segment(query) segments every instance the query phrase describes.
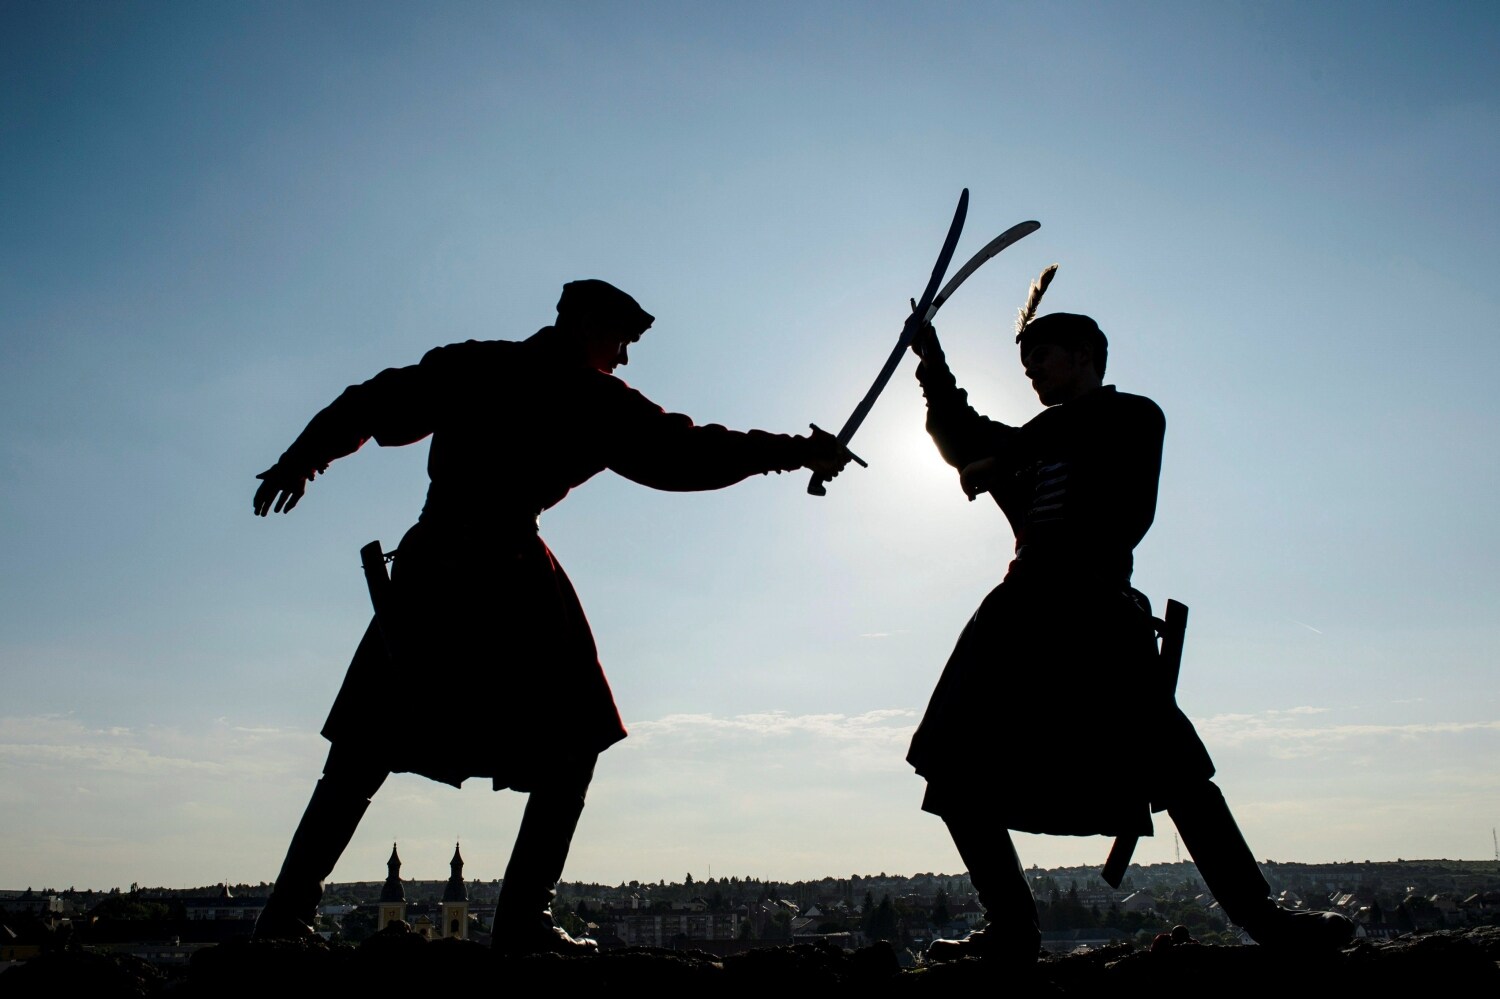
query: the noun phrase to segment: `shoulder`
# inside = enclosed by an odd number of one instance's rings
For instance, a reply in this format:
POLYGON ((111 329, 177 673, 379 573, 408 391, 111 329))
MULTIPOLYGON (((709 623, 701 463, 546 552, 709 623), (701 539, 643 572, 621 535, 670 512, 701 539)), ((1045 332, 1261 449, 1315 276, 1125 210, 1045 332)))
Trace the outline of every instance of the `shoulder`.
POLYGON ((1118 391, 1114 386, 1105 386, 1099 390, 1099 403, 1110 411, 1113 418, 1122 419, 1143 425, 1165 427, 1165 416, 1158 404, 1148 397, 1118 391))
POLYGON ((1029 435, 1056 435, 1083 434, 1087 436, 1116 439, 1140 437, 1162 438, 1165 430, 1165 417, 1159 406, 1147 397, 1119 392, 1112 386, 1103 386, 1076 400, 1045 409, 1022 428, 1029 435))
POLYGON ((446 387, 456 391, 471 391, 484 384, 524 377, 524 343, 500 340, 485 341, 470 340, 436 347, 427 352, 413 370, 423 384, 433 391, 444 391, 446 387))
POLYGON ((481 341, 472 339, 459 343, 454 343, 430 349, 423 357, 420 364, 438 366, 465 365, 495 361, 511 356, 522 345, 516 342, 503 340, 481 341))

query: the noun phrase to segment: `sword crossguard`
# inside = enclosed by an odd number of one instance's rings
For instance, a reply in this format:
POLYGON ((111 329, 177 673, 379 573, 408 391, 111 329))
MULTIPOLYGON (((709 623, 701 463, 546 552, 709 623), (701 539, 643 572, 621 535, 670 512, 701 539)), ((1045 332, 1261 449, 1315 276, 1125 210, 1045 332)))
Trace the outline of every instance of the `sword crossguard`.
MULTIPOLYGON (((850 459, 861 467, 868 468, 868 464, 845 445, 843 446, 850 459)), ((809 425, 812 430, 817 433, 827 433, 815 424, 811 422, 809 425)), ((835 436, 830 434, 829 436, 835 436)))

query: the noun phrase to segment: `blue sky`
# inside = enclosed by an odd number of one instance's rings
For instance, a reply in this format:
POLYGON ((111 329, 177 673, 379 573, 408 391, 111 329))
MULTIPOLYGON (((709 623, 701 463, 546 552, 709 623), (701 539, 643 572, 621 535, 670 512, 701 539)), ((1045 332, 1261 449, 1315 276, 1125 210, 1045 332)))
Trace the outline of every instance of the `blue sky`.
MULTIPOLYGON (((621 374, 661 404, 704 421, 787 432, 839 425, 873 378, 930 266, 960 188, 973 193, 961 258, 1021 218, 1044 227, 984 268, 945 309, 939 324, 956 371, 982 412, 1019 423, 1037 411, 1005 332, 1031 276, 1060 261, 1048 308, 1093 314, 1112 339, 1110 381, 1160 402, 1169 427, 1158 522, 1137 553, 1137 586, 1193 607, 1180 701, 1200 725, 1255 852, 1281 861, 1488 856, 1500 798, 1496 464, 1497 70, 1500 18, 1489 5, 1309 4, 5 4, 0 19, 0 539, 8 565, 0 590, 0 885, 115 885, 270 879, 323 758, 318 729, 369 611, 355 553, 372 537, 394 544, 422 505, 425 446, 367 450, 336 465, 290 518, 252 519, 253 478, 343 386, 456 339, 523 337, 548 321, 563 281, 596 275, 628 289, 659 319, 621 374)), ((801 476, 768 476, 713 495, 658 494, 604 473, 543 518, 543 533, 580 590, 631 737, 603 757, 566 876, 603 880, 739 874, 782 879, 962 867, 901 757, 959 628, 1003 571, 1011 538, 993 506, 967 503, 927 440, 908 361, 855 441, 871 469, 850 471, 813 501, 801 476)), ((478 875, 500 875, 522 799, 393 777, 334 876, 375 878, 395 838, 413 876, 441 877, 455 837, 478 875)), ((1103 840, 1021 838, 1027 864, 1103 861, 1103 840)), ((1110 766, 1153 766, 1152 736, 1123 717, 1110 766)), ((407 717, 397 702, 384 722, 405 738, 426 738, 452 720, 407 717)), ((455 691, 455 713, 482 728, 487 710, 455 691)), ((1170 823, 1139 856, 1171 859, 1170 823)), ((1069 705, 1036 706, 1065 734, 1069 705)))

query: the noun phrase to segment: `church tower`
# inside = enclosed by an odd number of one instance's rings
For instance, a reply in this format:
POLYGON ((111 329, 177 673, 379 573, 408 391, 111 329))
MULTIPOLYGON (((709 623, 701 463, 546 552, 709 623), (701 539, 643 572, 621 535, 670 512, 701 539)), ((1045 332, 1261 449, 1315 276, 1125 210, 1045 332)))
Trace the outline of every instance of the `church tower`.
POLYGON ((404 921, 407 905, 399 875, 401 863, 394 842, 392 852, 387 864, 388 876, 381 890, 377 923, 377 931, 385 929, 390 922, 404 921))
POLYGON ((451 874, 443 892, 440 936, 449 938, 467 939, 469 901, 463 875, 463 862, 457 842, 454 854, 450 862, 451 874))

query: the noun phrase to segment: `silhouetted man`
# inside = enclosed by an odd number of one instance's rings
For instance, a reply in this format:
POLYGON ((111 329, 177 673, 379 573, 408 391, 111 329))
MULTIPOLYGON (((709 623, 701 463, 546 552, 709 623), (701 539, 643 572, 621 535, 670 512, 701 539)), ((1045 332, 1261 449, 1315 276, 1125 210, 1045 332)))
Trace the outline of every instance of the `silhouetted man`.
MULTIPOLYGON (((928 954, 939 961, 969 955, 1035 960, 1040 940, 1035 903, 1007 830, 1047 834, 1133 836, 1151 834, 1151 811, 1168 810, 1210 890, 1229 917, 1262 944, 1287 946, 1335 946, 1348 940, 1353 925, 1332 913, 1292 913, 1277 906, 1212 777, 1215 767, 1192 726, 1164 689, 1148 602, 1130 586, 1134 549, 1154 519, 1165 419, 1153 401, 1101 385, 1107 359, 1107 338, 1088 316, 1056 313, 1028 321, 1024 310, 1017 337, 1025 373, 1046 410, 1019 428, 978 415, 954 380, 932 327, 925 328, 912 345, 922 359, 917 372, 927 403, 927 428, 970 499, 989 492, 1006 516, 1016 536, 1015 554, 1003 582, 986 597, 958 640, 909 749, 908 760, 929 783, 922 807, 945 820, 988 916, 989 928, 960 941, 935 941, 928 954), (1118 756, 1132 733, 1149 733, 1152 755, 1118 756)), ((1032 316, 1047 276, 1033 289, 1032 316)))
POLYGON ((391 771, 414 772, 455 786, 472 776, 530 794, 497 905, 496 945, 512 952, 583 952, 593 947, 557 927, 549 909, 599 752, 626 737, 584 613, 567 577, 538 535, 538 516, 606 467, 650 487, 672 490, 716 490, 758 473, 809 468, 823 475, 838 474, 848 454, 830 434, 797 437, 696 425, 686 416, 666 412, 612 374, 653 320, 629 295, 600 280, 565 284, 554 323, 524 341, 471 341, 433 349, 415 366, 387 370, 347 390, 313 420, 272 468, 263 473, 253 502, 256 515, 292 510, 312 477, 371 438, 386 446, 411 444, 431 435, 428 497, 418 522, 399 542, 391 585, 404 641, 390 649, 391 621, 371 622, 322 731, 333 746, 256 930, 257 937, 307 936, 327 878, 378 787, 391 771), (453 704, 480 709, 444 722, 453 704))

